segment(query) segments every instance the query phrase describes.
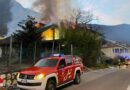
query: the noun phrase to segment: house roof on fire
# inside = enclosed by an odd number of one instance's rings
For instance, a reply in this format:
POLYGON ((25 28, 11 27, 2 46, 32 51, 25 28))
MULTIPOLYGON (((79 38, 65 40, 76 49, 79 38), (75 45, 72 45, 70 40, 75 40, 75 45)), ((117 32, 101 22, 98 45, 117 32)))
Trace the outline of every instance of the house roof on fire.
MULTIPOLYGON (((10 43, 10 37, 8 37, 4 39, 0 39, 0 45, 9 45, 10 43)), ((44 26, 44 25, 37 30, 41 32, 41 33, 49 29, 50 27, 51 29, 53 25, 44 26)), ((51 40, 47 41, 49 40, 45 41, 44 43, 51 42, 51 40)), ((14 39, 13 42, 15 42, 14 39)))
POLYGON ((7 38, 0 40, 0 45, 8 45, 10 42, 10 38, 12 37, 7 37, 7 38))
POLYGON ((49 26, 42 25, 39 29, 38 27, 38 31, 43 32, 49 29, 50 27, 51 29, 53 25, 47 25, 49 26))

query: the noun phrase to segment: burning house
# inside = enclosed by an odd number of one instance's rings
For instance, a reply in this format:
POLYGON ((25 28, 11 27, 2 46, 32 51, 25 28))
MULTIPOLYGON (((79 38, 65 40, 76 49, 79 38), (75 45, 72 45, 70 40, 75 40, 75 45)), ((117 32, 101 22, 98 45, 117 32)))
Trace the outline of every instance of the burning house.
MULTIPOLYGON (((10 47, 12 49, 11 52, 11 56, 13 57, 17 57, 19 61, 21 59, 22 59, 23 56, 24 58, 24 52, 27 52, 27 50, 33 50, 32 55, 34 55, 35 52, 35 58, 35 59, 42 58, 42 57, 46 57, 53 53, 59 53, 59 48, 58 48, 59 46, 57 42, 57 41, 59 38, 59 32, 58 28, 55 27, 55 29, 53 25, 47 25, 40 23, 36 25, 38 31, 42 32, 41 33, 42 40, 41 41, 41 46, 39 47, 37 47, 37 45, 32 48, 28 48, 28 49, 25 47, 20 46, 23 44, 21 44, 15 43, 15 39, 12 39, 12 41, 11 41, 11 37, 10 37, 3 39, 0 40, 0 61, 7 61, 9 57, 10 53, 9 55, 10 51, 10 47), (34 50, 35 48, 37 50, 35 51, 34 50)), ((33 59, 34 59, 34 56, 30 57, 33 59)), ((25 41, 21 42, 24 43, 24 42, 25 41)))
POLYGON ((36 23, 37 30, 41 32, 42 41, 41 39, 42 43, 42 46, 40 50, 37 50, 40 55, 40 57, 45 57, 51 54, 52 53, 59 53, 59 46, 58 42, 59 36, 59 31, 57 27, 54 26, 56 25, 51 24, 53 25, 48 25, 41 23, 37 24, 36 23))
POLYGON ((52 40, 56 40, 59 39, 59 32, 58 28, 55 27, 55 29, 53 25, 50 25, 46 26, 45 24, 39 23, 40 24, 36 24, 37 30, 39 30, 41 33, 42 41, 52 40))

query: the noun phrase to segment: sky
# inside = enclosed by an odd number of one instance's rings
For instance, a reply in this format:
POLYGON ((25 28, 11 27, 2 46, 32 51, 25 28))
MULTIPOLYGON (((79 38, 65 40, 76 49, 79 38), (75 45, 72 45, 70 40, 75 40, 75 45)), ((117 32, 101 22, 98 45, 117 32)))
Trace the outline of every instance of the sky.
MULTIPOLYGON (((73 7, 77 7, 85 11, 90 11, 92 12, 94 16, 98 18, 98 20, 93 23, 100 24, 110 25, 125 24, 130 24, 130 0, 74 0, 70 3, 72 3, 73 7)), ((32 3, 36 0, 17 0, 18 2, 26 8, 31 8, 32 3)))

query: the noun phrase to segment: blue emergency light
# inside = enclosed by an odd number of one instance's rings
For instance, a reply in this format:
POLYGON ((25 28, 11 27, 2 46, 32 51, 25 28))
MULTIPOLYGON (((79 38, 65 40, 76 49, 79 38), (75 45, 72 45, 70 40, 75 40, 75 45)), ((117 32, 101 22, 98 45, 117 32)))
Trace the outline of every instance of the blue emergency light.
POLYGON ((62 54, 51 54, 50 57, 64 57, 66 55, 62 54))
POLYGON ((129 56, 125 56, 125 59, 130 59, 130 57, 129 56))

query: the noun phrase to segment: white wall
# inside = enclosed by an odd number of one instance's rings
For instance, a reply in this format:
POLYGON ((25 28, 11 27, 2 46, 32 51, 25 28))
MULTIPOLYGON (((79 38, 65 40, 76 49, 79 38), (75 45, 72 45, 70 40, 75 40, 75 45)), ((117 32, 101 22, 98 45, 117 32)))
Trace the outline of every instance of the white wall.
POLYGON ((102 48, 101 50, 107 57, 111 58, 115 58, 115 54, 113 53, 113 49, 115 48, 111 47, 109 48, 102 48))
POLYGON ((122 52, 121 54, 120 49, 125 49, 121 47, 110 47, 108 48, 102 48, 101 51, 104 52, 107 57, 112 58, 117 58, 119 56, 123 56, 123 57, 127 56, 130 57, 130 50, 127 51, 129 52, 122 52), (119 52, 117 53, 115 53, 115 50, 113 53, 113 49, 119 49, 119 52))

